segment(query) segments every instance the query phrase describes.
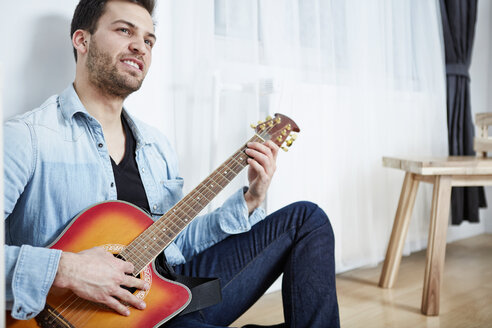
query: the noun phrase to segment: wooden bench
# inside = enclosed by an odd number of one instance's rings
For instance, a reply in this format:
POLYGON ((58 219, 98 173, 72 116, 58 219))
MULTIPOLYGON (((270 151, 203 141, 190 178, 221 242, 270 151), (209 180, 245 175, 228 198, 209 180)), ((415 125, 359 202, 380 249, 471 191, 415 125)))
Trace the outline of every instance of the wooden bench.
POLYGON ((400 169, 406 172, 393 225, 392 231, 379 283, 379 287, 388 288, 393 287, 397 276, 405 241, 418 187, 420 182, 430 183, 434 184, 431 210, 425 273, 421 309, 422 313, 428 315, 439 315, 439 298, 442 273, 444 265, 446 242, 446 235, 448 226, 451 192, 452 186, 481 186, 492 185, 492 158, 483 158, 472 156, 455 156, 457 157, 434 158, 405 158, 383 157, 383 166, 400 169))

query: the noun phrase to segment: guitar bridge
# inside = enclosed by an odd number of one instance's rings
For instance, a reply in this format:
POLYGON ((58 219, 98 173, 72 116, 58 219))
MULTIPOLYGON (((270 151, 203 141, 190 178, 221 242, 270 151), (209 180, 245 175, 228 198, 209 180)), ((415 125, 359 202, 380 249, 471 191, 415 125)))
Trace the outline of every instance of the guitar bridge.
POLYGON ((35 320, 39 326, 39 327, 44 328, 65 328, 69 327, 72 328, 76 328, 53 308, 49 305, 47 303, 45 307, 35 318, 35 320))

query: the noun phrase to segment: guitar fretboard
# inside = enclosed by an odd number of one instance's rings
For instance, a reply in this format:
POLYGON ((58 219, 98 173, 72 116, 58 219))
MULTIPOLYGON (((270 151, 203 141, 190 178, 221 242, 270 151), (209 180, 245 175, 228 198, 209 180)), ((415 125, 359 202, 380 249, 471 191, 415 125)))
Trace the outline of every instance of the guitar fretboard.
MULTIPOLYGON (((124 259, 134 264, 134 275, 136 276, 141 271, 161 252, 173 241, 176 237, 213 199, 220 192, 247 166, 247 162, 248 156, 244 153, 247 148, 245 144, 193 190, 181 200, 166 213, 156 221, 125 248, 120 254, 124 259)), ((265 141, 256 134, 248 141, 253 142, 253 141, 260 142, 265 141)))

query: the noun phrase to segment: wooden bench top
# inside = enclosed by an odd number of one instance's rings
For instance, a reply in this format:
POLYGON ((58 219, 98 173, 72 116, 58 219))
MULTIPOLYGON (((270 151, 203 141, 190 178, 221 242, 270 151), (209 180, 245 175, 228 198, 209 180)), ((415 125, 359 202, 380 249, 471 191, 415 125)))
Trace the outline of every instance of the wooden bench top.
POLYGON ((422 175, 492 175, 492 158, 480 158, 473 156, 451 156, 447 157, 411 157, 407 158, 399 157, 383 157, 383 166, 391 168, 400 169, 404 171, 422 175))

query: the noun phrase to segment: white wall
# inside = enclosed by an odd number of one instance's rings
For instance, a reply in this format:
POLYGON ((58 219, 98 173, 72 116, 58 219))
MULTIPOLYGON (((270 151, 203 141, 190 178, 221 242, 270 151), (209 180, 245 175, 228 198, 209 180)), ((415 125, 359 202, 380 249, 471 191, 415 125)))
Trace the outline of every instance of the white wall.
POLYGON ((77 0, 71 0, 59 1, 49 0, 47 1, 22 1, 13 3, 5 1, 1 2, 0 7, 2 18, 0 22, 0 30, 4 31, 0 51, 0 62, 5 63, 4 77, 6 84, 4 99, 4 119, 37 107, 51 95, 62 90, 74 77, 74 61, 71 53, 70 30, 70 22, 77 0))

